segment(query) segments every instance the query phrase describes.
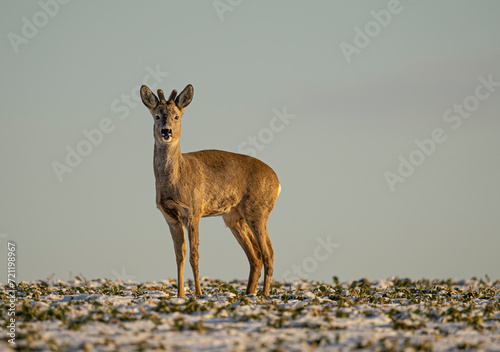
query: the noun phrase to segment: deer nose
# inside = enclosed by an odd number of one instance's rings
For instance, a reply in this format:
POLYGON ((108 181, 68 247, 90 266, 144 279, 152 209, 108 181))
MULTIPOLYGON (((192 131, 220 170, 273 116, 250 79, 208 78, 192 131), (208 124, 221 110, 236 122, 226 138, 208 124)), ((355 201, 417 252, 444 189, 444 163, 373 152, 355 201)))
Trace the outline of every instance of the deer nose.
POLYGON ((172 129, 162 129, 161 132, 162 136, 165 136, 172 135, 172 129))

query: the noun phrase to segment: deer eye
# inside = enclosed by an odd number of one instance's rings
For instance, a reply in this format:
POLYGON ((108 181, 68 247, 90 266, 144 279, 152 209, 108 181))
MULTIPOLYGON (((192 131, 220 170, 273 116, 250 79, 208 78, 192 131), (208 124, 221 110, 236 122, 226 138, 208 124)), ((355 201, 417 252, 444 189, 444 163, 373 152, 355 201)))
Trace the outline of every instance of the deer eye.
POLYGON ((161 116, 157 115, 155 116, 156 120, 159 120, 161 118, 159 117, 161 116))
POLYGON ((179 116, 175 116, 175 120, 178 120, 179 118, 179 116))

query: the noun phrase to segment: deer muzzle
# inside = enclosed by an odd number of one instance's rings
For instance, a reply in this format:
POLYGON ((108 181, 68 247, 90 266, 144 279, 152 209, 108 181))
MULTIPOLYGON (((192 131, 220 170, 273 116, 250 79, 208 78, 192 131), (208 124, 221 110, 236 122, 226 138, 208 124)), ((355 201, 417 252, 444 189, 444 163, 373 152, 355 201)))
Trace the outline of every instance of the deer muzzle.
POLYGON ((172 139, 172 129, 162 129, 161 132, 162 140, 165 142, 170 142, 172 139))

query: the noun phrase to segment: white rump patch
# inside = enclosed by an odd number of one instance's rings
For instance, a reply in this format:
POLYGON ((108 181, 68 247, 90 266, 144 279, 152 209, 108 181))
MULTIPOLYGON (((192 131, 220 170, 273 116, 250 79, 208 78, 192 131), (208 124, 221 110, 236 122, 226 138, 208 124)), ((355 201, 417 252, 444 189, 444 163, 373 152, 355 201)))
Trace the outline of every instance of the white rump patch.
POLYGON ((279 183, 278 193, 278 197, 281 191, 281 185, 279 183))

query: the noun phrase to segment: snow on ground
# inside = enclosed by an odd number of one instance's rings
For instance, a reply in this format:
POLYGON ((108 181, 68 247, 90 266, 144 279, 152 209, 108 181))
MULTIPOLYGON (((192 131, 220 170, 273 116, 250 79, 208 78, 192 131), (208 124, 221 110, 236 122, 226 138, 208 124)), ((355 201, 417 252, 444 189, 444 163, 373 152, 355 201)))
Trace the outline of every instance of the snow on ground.
MULTIPOLYGON (((111 281, 107 280, 41 281, 18 284, 16 291, 16 345, 11 345, 4 329, 9 323, 8 308, 2 309, 1 318, 2 335, 0 350, 47 351, 140 351, 158 350, 179 351, 345 351, 356 349, 371 351, 399 351, 500 350, 500 281, 490 282, 475 279, 466 281, 393 279, 369 282, 365 279, 351 282, 330 284, 302 281, 290 283, 273 282, 270 300, 259 295, 244 295, 246 282, 240 281, 226 282, 204 278, 202 282, 204 296, 195 298, 192 283, 186 289, 188 299, 177 299, 175 280, 152 282, 111 281)), ((5 283, 0 291, 4 308, 9 305, 9 288, 5 283)))

